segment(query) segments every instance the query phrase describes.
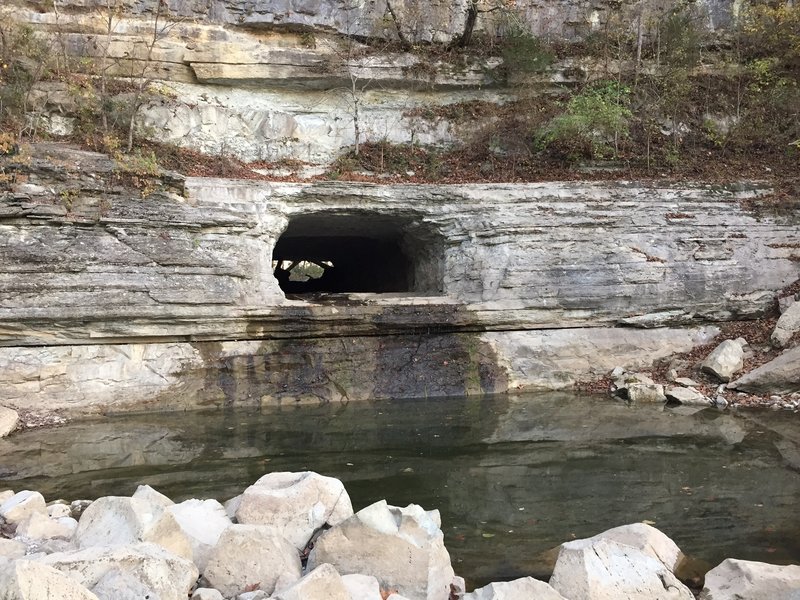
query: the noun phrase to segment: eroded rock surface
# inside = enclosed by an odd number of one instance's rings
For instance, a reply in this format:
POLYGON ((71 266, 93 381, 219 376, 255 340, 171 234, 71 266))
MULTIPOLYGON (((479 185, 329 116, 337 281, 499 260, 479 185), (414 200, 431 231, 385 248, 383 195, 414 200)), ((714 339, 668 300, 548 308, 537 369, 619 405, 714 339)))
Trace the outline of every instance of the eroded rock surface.
POLYGON ((794 565, 781 566, 752 561, 727 559, 706 574, 704 588, 699 596, 700 600, 760 600, 768 598, 772 600, 794 600, 800 596, 800 566, 794 565))

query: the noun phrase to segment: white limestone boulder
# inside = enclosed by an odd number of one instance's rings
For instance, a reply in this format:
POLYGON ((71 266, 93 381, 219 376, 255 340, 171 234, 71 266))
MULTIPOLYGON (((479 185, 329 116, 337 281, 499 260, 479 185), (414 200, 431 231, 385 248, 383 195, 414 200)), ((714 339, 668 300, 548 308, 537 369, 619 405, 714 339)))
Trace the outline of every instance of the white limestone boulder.
POLYGON ((524 599, 547 600, 566 600, 563 596, 546 583, 530 577, 526 577, 507 582, 496 582, 475 590, 463 596, 463 600, 519 600, 524 599))
POLYGON ((345 521, 322 534, 316 541, 308 561, 308 569, 329 562, 341 574, 366 574, 377 578, 382 589, 393 590, 414 600, 448 600, 454 575, 448 552, 444 546, 438 511, 427 511, 413 504, 403 508, 391 506, 384 501, 379 501, 363 509, 345 521))
POLYGON ((673 573, 684 559, 683 553, 674 541, 658 529, 644 523, 634 523, 612 528, 592 537, 581 540, 576 540, 572 542, 594 542, 602 540, 607 540, 626 545, 641 551, 660 561, 673 573))
POLYGON ((153 504, 161 506, 165 508, 173 505, 175 503, 169 498, 148 485, 139 485, 132 496, 134 498, 145 500, 153 504))
POLYGON ((146 584, 128 573, 114 570, 107 572, 91 590, 97 596, 98 600, 140 600, 157 598, 158 596, 156 592, 146 584))
POLYGON ((665 395, 668 400, 672 400, 684 405, 697 406, 710 406, 711 402, 708 398, 694 388, 678 386, 673 386, 666 389, 665 395))
POLYGON ((632 384, 627 387, 627 391, 628 399, 634 403, 664 403, 667 399, 664 393, 664 386, 660 384, 639 384, 632 384))
POLYGON ((283 536, 299 550, 304 548, 316 530, 326 524, 335 525, 352 516, 353 512, 351 501, 341 481, 312 472, 291 473, 287 472, 278 472, 265 475, 244 491, 235 512, 237 523, 263 525, 271 527, 275 533, 283 536))
POLYGON ((280 578, 288 586, 301 578, 301 564, 297 548, 282 537, 275 534, 274 529, 268 526, 235 524, 227 528, 220 536, 218 542, 209 555, 207 564, 203 574, 213 588, 217 589, 227 598, 258 588, 272 595, 280 578))
POLYGON ((98 600, 97 596, 82 585, 63 573, 49 566, 26 560, 17 560, 0 567, 0 600, 98 600))
POLYGON ((68 540, 74 536, 78 526, 78 522, 74 519, 70 517, 51 518, 46 514, 35 512, 30 515, 18 525, 16 530, 15 535, 33 540, 38 540, 58 538, 68 540))
POLYGON ((706 574, 704 587, 699 597, 702 600, 800 600, 800 566, 796 565, 781 566, 758 562, 733 559, 727 559, 706 574))
POLYGON ((779 318, 771 336, 770 340, 773 346, 777 348, 785 348, 794 334, 800 331, 800 302, 794 302, 786 308, 779 318))
POLYGON ((223 506, 217 501, 212 499, 206 500, 192 499, 167 507, 167 511, 171 513, 188 539, 191 545, 193 560, 200 570, 204 571, 210 554, 217 543, 222 532, 232 524, 223 506))
POLYGON ((19 540, 14 540, 0 537, 0 558, 5 558, 11 560, 24 557, 27 549, 27 545, 19 540))
POLYGON ((779 356, 744 375, 727 386, 728 388, 750 393, 765 394, 788 394, 800 392, 800 345, 782 352, 779 356))
POLYGON ((334 567, 329 564, 322 564, 311 571, 295 583, 287 588, 274 594, 272 598, 276 600, 350 600, 350 595, 341 577, 334 567))
POLYGON ((65 504, 61 502, 56 502, 47 505, 47 515, 52 518, 56 519, 64 517, 72 517, 72 511, 69 505, 65 504))
POLYGON ((701 370, 704 372, 714 376, 722 382, 726 382, 730 381, 732 376, 742 370, 744 358, 744 349, 745 341, 740 338, 736 340, 725 340, 714 349, 701 364, 701 370))
POLYGON ((378 580, 373 576, 358 574, 347 574, 342 576, 343 583, 349 594, 350 600, 383 600, 378 580))
POLYGON ((109 572, 119 572, 140 583, 144 588, 152 591, 159 600, 185 600, 199 575, 197 568, 190 560, 176 555, 155 544, 149 543, 138 543, 127 546, 115 546, 93 547, 73 552, 54 553, 41 558, 40 562, 63 572, 89 589, 96 587, 109 572))
POLYGON ((0 438, 5 437, 17 428, 19 421, 19 414, 14 410, 6 407, 0 406, 0 438))
POLYGON ((190 600, 225 600, 221 593, 217 590, 212 588, 197 588, 193 593, 190 600))
POLYGON ((15 526, 25 520, 33 513, 38 513, 47 515, 47 507, 43 496, 38 492, 27 490, 23 490, 13 495, 0 505, 0 516, 8 523, 15 526))
POLYGON ((633 547, 607 539, 594 540, 586 539, 562 544, 553 574, 549 582, 551 587, 570 600, 681 600, 694 600, 694 596, 661 561, 633 547))
POLYGON ((87 508, 81 516, 75 536, 75 540, 80 549, 96 546, 125 545, 141 542, 152 542, 179 556, 192 559, 192 550, 190 541, 179 525, 174 516, 161 505, 139 498, 109 496, 98 499, 87 508))

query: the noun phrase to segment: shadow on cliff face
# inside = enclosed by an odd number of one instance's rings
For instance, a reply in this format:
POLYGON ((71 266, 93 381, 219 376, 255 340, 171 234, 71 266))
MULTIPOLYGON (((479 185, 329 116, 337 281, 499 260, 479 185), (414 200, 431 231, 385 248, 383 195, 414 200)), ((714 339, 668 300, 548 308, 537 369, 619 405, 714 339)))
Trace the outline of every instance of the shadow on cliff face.
MULTIPOLYGON (((505 392, 508 385, 506 373, 499 365, 493 349, 480 339, 480 333, 457 333, 447 331, 447 321, 455 319, 461 308, 449 306, 421 306, 408 317, 418 322, 409 326, 409 333, 367 336, 309 337, 251 342, 194 342, 193 346, 202 358, 202 365, 181 375, 186 382, 185 388, 197 394, 194 405, 240 406, 299 402, 341 402, 387 398, 456 396, 505 392), (425 326, 426 321, 438 323, 435 328, 425 326)), ((385 313, 373 318, 377 329, 390 316, 385 313)))

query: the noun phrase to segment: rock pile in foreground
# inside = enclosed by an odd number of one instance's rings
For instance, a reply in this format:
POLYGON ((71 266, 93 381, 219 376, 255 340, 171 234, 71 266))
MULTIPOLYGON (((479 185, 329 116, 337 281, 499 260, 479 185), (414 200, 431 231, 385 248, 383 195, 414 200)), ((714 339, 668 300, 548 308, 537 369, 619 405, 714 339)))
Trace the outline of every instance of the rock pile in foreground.
MULTIPOLYGON (((508 582, 497 582, 465 594, 463 579, 455 575, 444 542, 439 513, 413 504, 401 509, 381 501, 355 512, 342 482, 312 472, 267 474, 223 506, 215 500, 191 499, 177 504, 148 486, 140 486, 132 497, 104 497, 92 502, 47 502, 35 491, 0 492, 0 600, 225 600, 459 600, 693 600, 694 594, 676 577, 685 559, 677 545, 659 530, 642 523, 618 527, 587 539, 563 543, 549 583, 527 577, 508 582)), ((786 600, 800 598, 800 566, 779 566, 729 559, 708 573, 701 600, 786 600)))

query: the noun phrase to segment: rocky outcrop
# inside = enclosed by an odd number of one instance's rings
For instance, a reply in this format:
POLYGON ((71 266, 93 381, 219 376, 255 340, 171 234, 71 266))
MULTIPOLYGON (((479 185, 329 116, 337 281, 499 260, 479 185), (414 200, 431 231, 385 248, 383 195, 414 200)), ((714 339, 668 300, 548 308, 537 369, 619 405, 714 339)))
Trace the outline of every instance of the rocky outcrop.
POLYGON ((0 402, 12 408, 36 409, 44 406, 83 413, 153 404, 185 406, 445 395, 565 387, 603 374, 619 364, 632 369, 711 340, 713 328, 679 329, 696 321, 754 317, 771 308, 775 292, 800 275, 793 253, 797 225, 785 216, 752 215, 738 202, 770 191, 753 184, 724 188, 696 185, 595 183, 379 186, 330 182, 298 184, 180 178, 166 175, 149 179, 145 191, 121 185, 112 162, 99 155, 49 145, 36 148, 26 169, 27 179, 5 186, 0 216, 0 402), (390 247, 394 253, 366 273, 350 266, 357 293, 287 295, 274 275, 273 252, 293 236, 308 246, 333 237, 342 268, 369 254, 366 247, 390 247), (748 287, 732 284, 730 269, 735 268, 748 287), (400 268, 382 268, 395 256, 406 262, 400 268), (369 287, 377 276, 392 292, 369 287), (722 232, 717 240, 707 237, 710 230, 722 232))

